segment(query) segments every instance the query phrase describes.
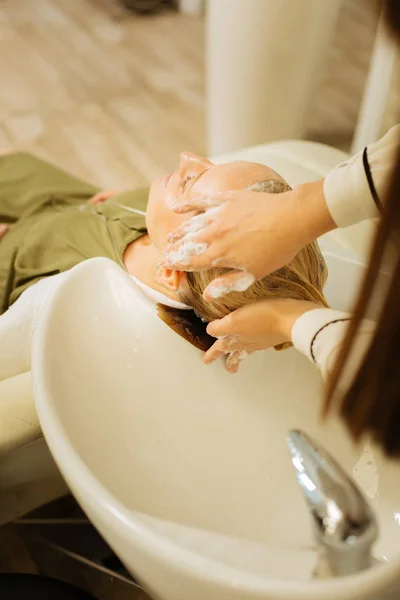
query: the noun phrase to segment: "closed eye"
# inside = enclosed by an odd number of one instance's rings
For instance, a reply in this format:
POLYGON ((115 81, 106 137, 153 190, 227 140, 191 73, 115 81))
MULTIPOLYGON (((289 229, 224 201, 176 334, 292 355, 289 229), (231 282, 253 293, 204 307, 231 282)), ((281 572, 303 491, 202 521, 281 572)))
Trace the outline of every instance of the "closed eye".
POLYGON ((180 185, 183 193, 185 190, 186 185, 191 181, 192 181, 192 185, 194 185, 194 183, 198 181, 201 176, 209 170, 205 168, 205 170, 198 174, 197 175, 193 173, 189 173, 181 180, 180 185))
POLYGON ((195 174, 191 174, 189 173, 181 180, 180 185, 182 188, 183 189, 184 189, 188 182, 193 179, 195 178, 195 174))

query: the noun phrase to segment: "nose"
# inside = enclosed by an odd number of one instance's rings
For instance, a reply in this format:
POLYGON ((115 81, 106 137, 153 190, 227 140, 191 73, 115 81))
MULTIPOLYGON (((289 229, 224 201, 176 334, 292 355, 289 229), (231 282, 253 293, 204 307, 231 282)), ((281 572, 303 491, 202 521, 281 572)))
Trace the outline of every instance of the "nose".
POLYGON ((191 152, 187 151, 180 153, 180 171, 181 173, 187 170, 191 165, 199 163, 201 159, 197 156, 191 152))
POLYGON ((202 157, 187 151, 180 154, 180 174, 186 174, 189 170, 195 173, 199 173, 209 168, 214 164, 206 158, 202 157))

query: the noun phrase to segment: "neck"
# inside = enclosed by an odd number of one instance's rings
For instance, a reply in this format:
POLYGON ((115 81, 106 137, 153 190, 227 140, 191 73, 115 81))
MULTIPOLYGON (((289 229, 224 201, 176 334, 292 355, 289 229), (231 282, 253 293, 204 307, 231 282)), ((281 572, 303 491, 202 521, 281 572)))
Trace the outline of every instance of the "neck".
POLYGON ((135 277, 153 289, 164 294, 173 300, 181 301, 177 293, 162 286, 156 279, 156 275, 158 263, 164 258, 159 250, 155 247, 148 235, 145 235, 140 238, 130 243, 125 250, 123 260, 127 272, 135 277))

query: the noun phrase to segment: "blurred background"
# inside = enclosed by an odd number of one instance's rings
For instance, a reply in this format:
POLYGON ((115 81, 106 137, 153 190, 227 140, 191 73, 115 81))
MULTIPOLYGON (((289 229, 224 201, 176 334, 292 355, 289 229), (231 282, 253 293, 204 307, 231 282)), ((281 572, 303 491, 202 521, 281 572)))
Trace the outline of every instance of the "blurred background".
MULTIPOLYGON (((117 188, 145 185, 156 177, 175 170, 180 151, 189 150, 204 155, 214 152, 207 130, 209 117, 205 84, 211 56, 206 57, 207 21, 204 3, 198 0, 0 0, 0 148, 12 147, 32 151, 105 188, 117 188)), ((372 0, 342 0, 333 28, 332 35, 302 121, 303 137, 349 150, 356 125, 379 20, 380 2, 372 0)), ((383 122, 390 126, 397 118, 398 96, 393 85, 385 107, 383 122)), ((242 0, 250 10, 253 0, 242 0)), ((279 71, 279 53, 275 65, 279 71)), ((283 29, 282 44, 286 43, 283 29)), ((318 0, 324 4, 332 0, 318 0)))

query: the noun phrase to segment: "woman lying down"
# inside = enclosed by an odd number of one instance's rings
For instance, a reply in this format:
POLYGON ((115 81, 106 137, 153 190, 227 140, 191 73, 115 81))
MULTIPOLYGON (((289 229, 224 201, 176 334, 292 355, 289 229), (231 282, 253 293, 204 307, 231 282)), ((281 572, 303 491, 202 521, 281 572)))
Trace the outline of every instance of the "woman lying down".
MULTIPOLYGON (((316 242, 308 245, 286 266, 255 283, 244 293, 234 292, 211 302, 205 301, 202 294, 209 283, 224 271, 217 268, 204 272, 185 273, 168 269, 163 264, 166 236, 191 216, 171 211, 174 204, 195 194, 207 195, 248 187, 256 191, 284 192, 289 188, 282 178, 267 166, 246 162, 235 162, 217 165, 189 153, 182 153, 179 168, 172 175, 156 180, 150 188, 119 193, 103 192, 34 156, 23 153, 11 153, 0 156, 0 380, 30 370, 30 346, 35 323, 44 303, 68 270, 84 260, 96 257, 107 257, 120 264, 132 277, 139 287, 156 302, 179 309, 192 309, 206 322, 221 318, 234 310, 257 300, 280 296, 309 301, 326 306, 323 290, 327 275, 326 266, 316 242)), ((238 358, 233 351, 226 359, 228 371, 237 371, 238 358)), ((279 344, 278 350, 290 344, 279 344)))

